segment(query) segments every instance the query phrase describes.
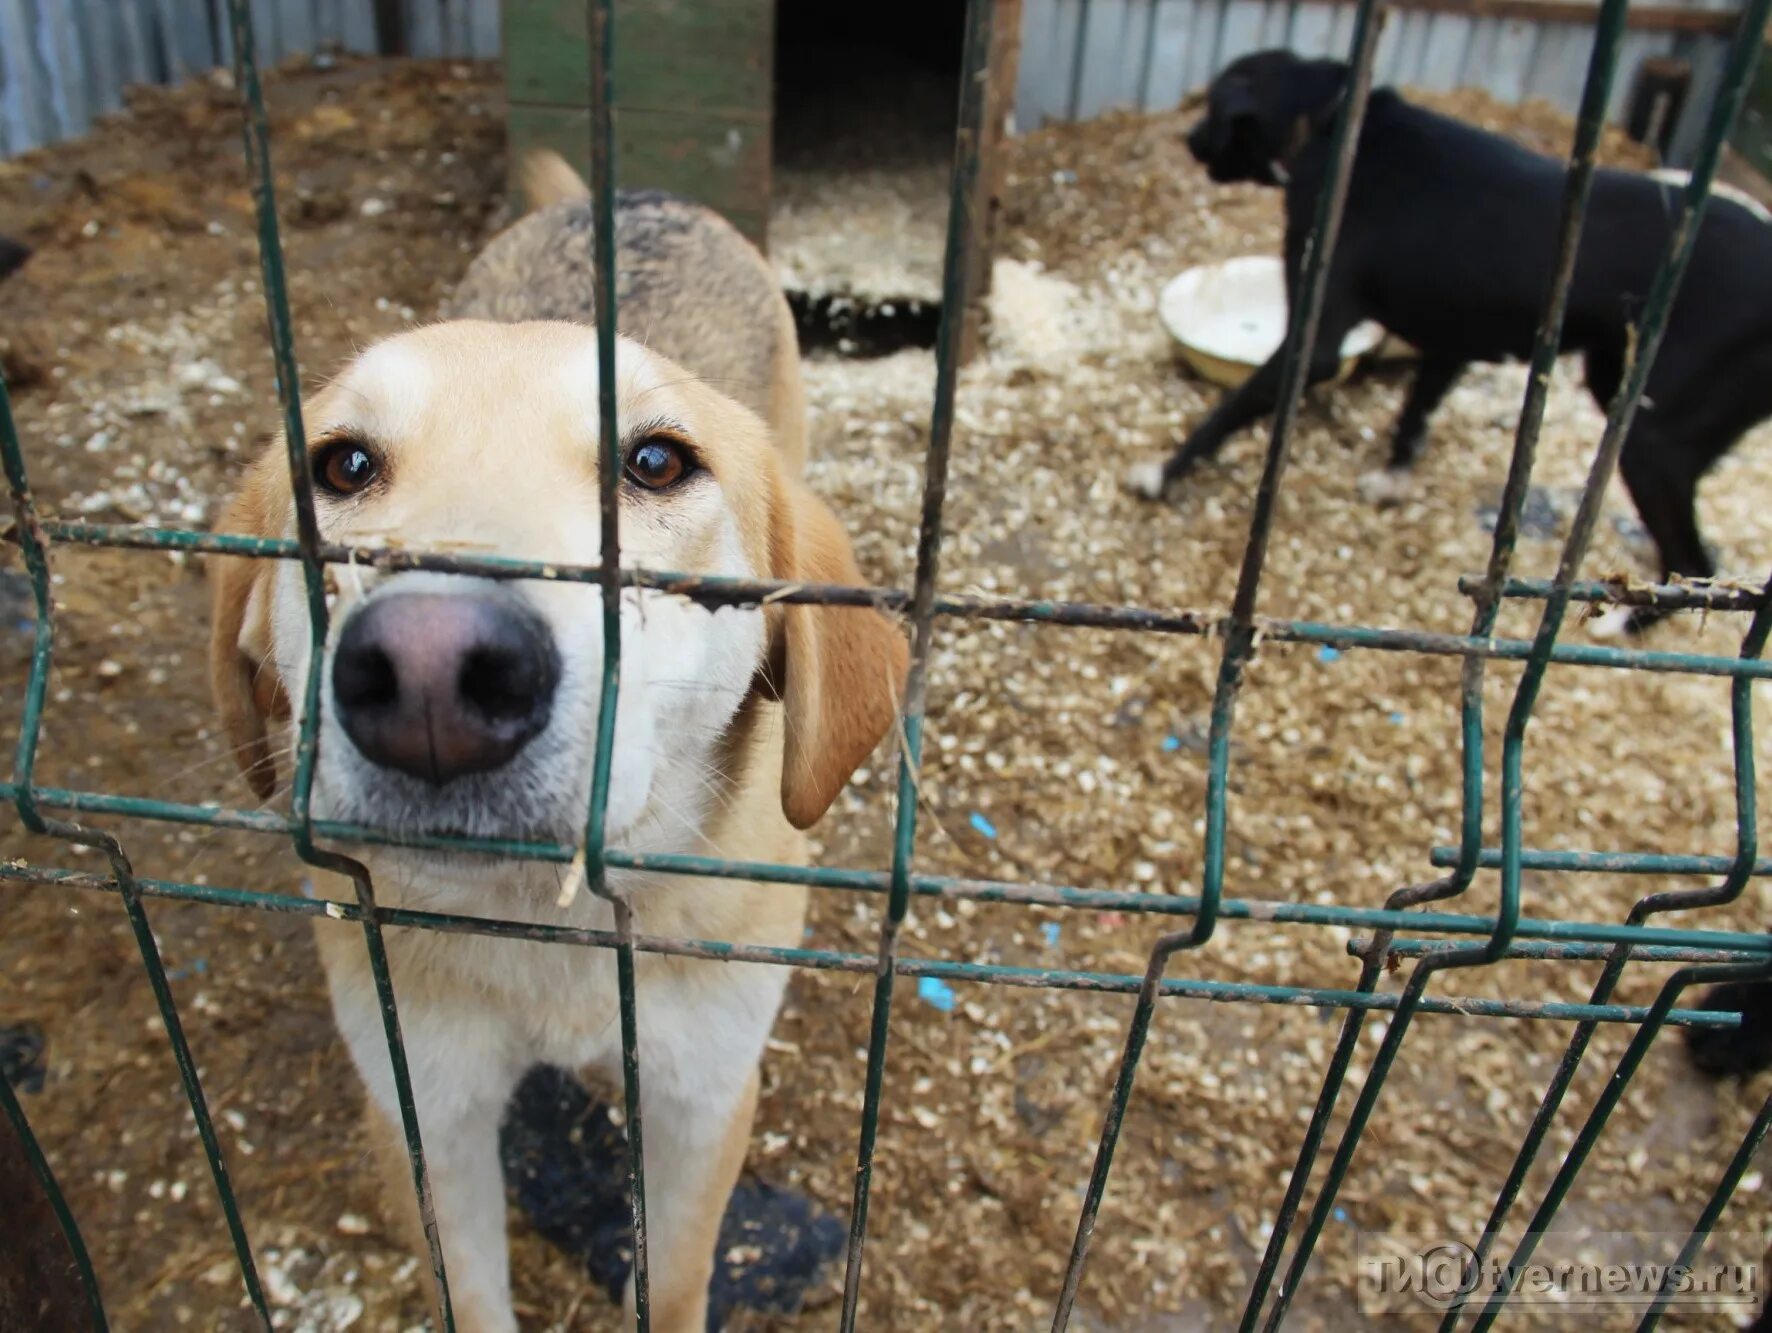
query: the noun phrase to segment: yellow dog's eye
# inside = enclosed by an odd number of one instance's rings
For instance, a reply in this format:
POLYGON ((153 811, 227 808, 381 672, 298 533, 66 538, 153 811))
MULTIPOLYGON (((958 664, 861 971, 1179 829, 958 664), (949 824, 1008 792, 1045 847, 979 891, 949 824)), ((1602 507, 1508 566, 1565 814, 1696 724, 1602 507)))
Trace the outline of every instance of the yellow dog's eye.
POLYGON ((380 473, 379 460, 363 441, 348 438, 334 441, 321 446, 313 455, 312 470, 317 485, 327 493, 336 496, 351 496, 364 490, 380 473))
POLYGON ((648 490, 665 490, 678 484, 698 469, 696 461, 688 448, 677 440, 664 436, 653 436, 642 441, 629 450, 625 463, 625 474, 636 484, 648 490))

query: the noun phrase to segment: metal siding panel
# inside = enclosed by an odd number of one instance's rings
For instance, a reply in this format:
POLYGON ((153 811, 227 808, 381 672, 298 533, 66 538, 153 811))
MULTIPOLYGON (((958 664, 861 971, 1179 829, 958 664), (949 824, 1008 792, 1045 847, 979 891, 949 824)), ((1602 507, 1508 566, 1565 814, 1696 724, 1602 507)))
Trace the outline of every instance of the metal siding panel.
POLYGON ((140 6, 142 0, 112 0, 116 17, 114 26, 122 86, 145 83, 153 80, 153 69, 150 61, 146 26, 140 6))
POLYGON ((54 138, 82 134, 89 126, 92 114, 85 70, 72 12, 57 0, 38 0, 37 29, 37 53, 47 80, 49 99, 55 118, 54 138))
MULTIPOLYGON (((284 53, 282 42, 278 0, 252 0, 253 37, 256 59, 262 68, 267 68, 281 59, 284 53)), ((226 15, 224 0, 223 17, 225 23, 226 15)))
POLYGON ((443 30, 440 0, 406 0, 407 44, 409 54, 416 57, 431 58, 442 55, 444 50, 443 30))
POLYGON ((1464 53, 1472 37, 1472 20, 1467 17, 1448 15, 1432 15, 1428 25, 1419 74, 1419 86, 1433 91, 1447 91, 1457 86, 1461 76, 1464 53))
POLYGON ((1332 48, 1335 15, 1331 6, 1307 4, 1298 6, 1293 21, 1290 37, 1292 49, 1307 57, 1322 57, 1341 54, 1332 48))
POLYGON ((282 55, 311 54, 316 48, 318 31, 314 9, 314 0, 278 0, 282 55))
POLYGON ((1261 34, 1266 12, 1265 5, 1259 0, 1228 0, 1220 29, 1217 68, 1221 69, 1240 57, 1262 48, 1261 34))
POLYGON ((1077 118, 1089 118, 1109 109, 1130 105, 1135 95, 1138 64, 1128 49, 1129 0, 1092 0, 1087 9, 1087 23, 1084 35, 1082 75, 1075 113, 1077 118))
POLYGON ((33 8, 29 0, 0 0, 0 64, 4 70, 4 104, 8 129, 9 151, 19 151, 49 141, 55 134, 54 115, 46 70, 42 70, 35 44, 31 39, 34 15, 26 11, 33 8))
POLYGON ((1146 110, 1163 110, 1175 107, 1191 89, 1188 80, 1188 62, 1190 34, 1196 10, 1204 6, 1196 0, 1158 0, 1152 41, 1151 76, 1147 87, 1146 110))
POLYGON ((1334 18, 1330 40, 1331 53, 1338 58, 1347 58, 1352 48, 1355 20, 1355 11, 1353 5, 1338 5, 1333 8, 1334 18))
POLYGON ((1059 15, 1059 0, 1024 0, 1022 20, 1022 52, 1018 67, 1014 120, 1016 133, 1024 133, 1040 127, 1051 108, 1051 87, 1055 80, 1054 71, 1062 46, 1056 31, 1059 15))
POLYGON ((373 9, 368 0, 341 0, 342 7, 341 24, 341 42, 348 51, 373 54, 378 51, 373 9))
POLYGON ((1281 48, 1289 45, 1289 33, 1291 18, 1291 6, 1284 0, 1265 0, 1259 41, 1261 49, 1281 48))
POLYGON ((176 47, 177 59, 188 74, 195 74, 214 68, 218 62, 211 30, 206 0, 168 0, 163 9, 169 29, 169 46, 176 47))
POLYGON ((478 58, 491 58, 499 55, 502 48, 500 19, 501 15, 498 0, 471 0, 470 32, 471 36, 470 54, 478 58))
POLYGON ((1394 82, 1399 46, 1397 24, 1387 24, 1384 31, 1380 34, 1374 60, 1374 83, 1378 85, 1388 84, 1394 82))
POLYGON ((1189 91, 1206 88, 1225 62, 1221 58, 1222 30, 1226 0, 1196 0, 1190 32, 1190 48, 1187 54, 1187 71, 1186 84, 1189 91))
POLYGON ((86 71, 89 103, 95 116, 116 109, 120 104, 121 81, 116 70, 115 15, 105 0, 78 0, 72 13, 86 71))
POLYGON ((1548 25, 1539 43, 1525 89, 1527 97, 1542 98, 1564 108, 1578 106, 1593 42, 1593 30, 1574 25, 1548 25))

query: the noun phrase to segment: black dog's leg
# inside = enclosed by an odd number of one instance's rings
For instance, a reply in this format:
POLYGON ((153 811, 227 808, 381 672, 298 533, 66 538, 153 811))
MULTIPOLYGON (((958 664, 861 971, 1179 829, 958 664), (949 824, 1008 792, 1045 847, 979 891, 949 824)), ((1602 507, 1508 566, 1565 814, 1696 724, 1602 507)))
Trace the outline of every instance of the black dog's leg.
POLYGON ((1772 1067, 1772 982, 1739 982, 1715 986, 1698 1002, 1701 1009, 1739 1012, 1742 1016, 1741 1026, 1731 1029, 1688 1028, 1685 1035, 1692 1060, 1699 1069, 1714 1077, 1745 1076, 1772 1067))
POLYGON ((1359 489, 1366 501, 1380 505, 1396 503, 1406 496, 1410 488, 1410 471, 1425 440, 1428 420, 1468 365, 1465 361, 1423 357, 1395 427, 1390 457, 1384 469, 1367 472, 1360 480, 1359 489))
MULTIPOLYGON (((1700 468, 1698 451, 1656 426, 1639 419, 1627 438, 1621 452, 1620 469, 1625 485, 1660 554, 1663 582, 1671 575, 1705 578, 1716 570, 1700 534, 1695 509, 1695 494, 1700 468)), ((1627 633, 1638 634, 1670 613, 1655 607, 1634 608, 1625 624, 1627 633)))
POLYGON ((1428 420, 1469 364, 1461 360, 1423 359, 1397 422, 1388 468, 1394 469, 1407 468, 1415 462, 1425 438, 1428 420))
MULTIPOLYGON (((1284 346, 1241 385, 1222 400, 1163 464, 1141 464, 1129 470, 1125 478, 1127 489, 1148 499, 1161 499, 1170 485, 1180 480, 1200 462, 1213 457, 1231 435, 1276 410, 1285 351, 1284 346)), ((1346 331, 1342 330, 1333 340, 1319 339, 1319 354, 1312 360, 1308 383, 1313 385, 1334 376, 1339 368, 1339 358, 1333 353, 1321 355, 1321 346, 1338 347, 1346 331)))

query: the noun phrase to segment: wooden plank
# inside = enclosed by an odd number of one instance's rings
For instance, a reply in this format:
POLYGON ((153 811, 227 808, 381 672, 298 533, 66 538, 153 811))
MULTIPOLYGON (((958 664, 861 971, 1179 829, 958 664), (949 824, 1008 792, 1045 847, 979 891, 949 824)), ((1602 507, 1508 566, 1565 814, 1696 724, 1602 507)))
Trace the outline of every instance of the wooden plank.
MULTIPOLYGON (((1385 0, 1387 9, 1544 23, 1567 22, 1593 26, 1599 7, 1588 0, 1385 0)), ((1632 5, 1627 12, 1626 27, 1633 31, 1726 34, 1734 31, 1737 16, 1734 10, 1717 10, 1666 5, 1632 5)), ((1351 0, 1295 0, 1302 5, 1351 6, 1351 0)))
POLYGON ((1732 147, 1761 174, 1772 180, 1772 50, 1763 50, 1731 140, 1732 147))
POLYGON ((962 364, 972 359, 980 346, 983 322, 992 280, 992 262, 1000 241, 1006 145, 1016 92, 1022 28, 1022 0, 993 0, 991 41, 987 56, 987 80, 984 92, 979 172, 970 197, 963 203, 978 224, 972 234, 959 355, 962 364))
MULTIPOLYGON (((618 0, 615 21, 615 66, 612 80, 617 104, 639 108, 767 115, 773 100, 773 6, 770 0, 618 0)), ((588 105, 589 84, 584 0, 505 0, 504 45, 510 99, 537 104, 588 105)))
MULTIPOLYGON (((694 112, 666 112, 617 106, 613 108, 618 184, 623 188, 657 188, 694 200, 721 212, 760 247, 766 238, 770 153, 769 124, 750 121, 731 121, 694 112)), ((547 147, 559 152, 588 180, 590 140, 588 109, 512 103, 508 115, 509 156, 514 165, 529 148, 547 147)))
POLYGON ((38 16, 37 49, 47 75, 50 101, 55 117, 57 138, 83 133, 89 126, 93 113, 86 71, 80 49, 79 37, 71 11, 61 5, 51 5, 46 13, 40 9, 38 16))

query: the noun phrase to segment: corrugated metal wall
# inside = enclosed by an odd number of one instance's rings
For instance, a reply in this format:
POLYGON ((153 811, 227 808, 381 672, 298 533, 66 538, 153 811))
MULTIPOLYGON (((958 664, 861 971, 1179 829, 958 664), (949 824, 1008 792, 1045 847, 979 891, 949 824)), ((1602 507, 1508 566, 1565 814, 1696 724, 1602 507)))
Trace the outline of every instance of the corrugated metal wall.
MULTIPOLYGON (((1024 0, 1023 48, 1017 88, 1016 127, 1021 132, 1051 120, 1088 118, 1114 108, 1171 109, 1188 93, 1203 88, 1217 71, 1244 53, 1282 46, 1310 56, 1346 54, 1354 12, 1350 4, 1293 3, 1288 0, 1024 0)), ((1438 90, 1475 85, 1510 103, 1539 97, 1573 113, 1579 101, 1593 34, 1590 26, 1403 10, 1393 13, 1381 39, 1376 70, 1378 82, 1438 90)), ((1677 55, 1694 62, 1694 95, 1688 102, 1701 113, 1720 70, 1725 38, 1670 32, 1627 33, 1612 102, 1614 119, 1620 116, 1638 65, 1646 56, 1677 55)), ((1703 0, 1693 8, 1734 10, 1734 0, 1703 0)), ((1689 112, 1675 143, 1687 137, 1695 116, 1689 112)))
MULTIPOLYGON (((1285 46, 1312 55, 1343 53, 1351 35, 1352 5, 1286 0, 1024 0, 1023 39, 1016 102, 1016 129, 1027 130, 1053 119, 1087 118, 1112 108, 1166 109, 1207 83, 1230 59, 1264 47, 1285 46)), ((0 157, 85 131, 94 116, 117 109, 128 84, 179 80, 230 60, 223 0, 0 0, 0 157)), ((1404 11, 1394 14, 1380 43, 1379 80, 1439 90, 1476 85, 1511 103, 1538 96, 1572 112, 1577 105, 1593 32, 1588 26, 1404 11)), ((252 0, 262 61, 331 47, 368 53, 377 50, 374 0, 252 0)), ((406 50, 412 55, 496 56, 500 45, 499 0, 399 0, 406 50)), ((1696 82, 1671 157, 1681 162, 1720 73, 1724 39, 1707 35, 1636 31, 1627 35, 1612 108, 1617 116, 1642 58, 1675 54, 1693 61, 1696 82)), ((1698 8, 1735 9, 1737 0, 1687 0, 1698 8)))
MULTIPOLYGON (((131 84, 174 82, 231 61, 224 0, 0 0, 0 156, 84 132, 94 117, 121 107, 123 89, 131 84)), ((290 55, 328 49, 376 52, 376 0, 252 0, 260 61, 270 63, 290 55)), ((415 56, 495 56, 499 47, 499 0, 400 0, 405 49, 415 56)))

